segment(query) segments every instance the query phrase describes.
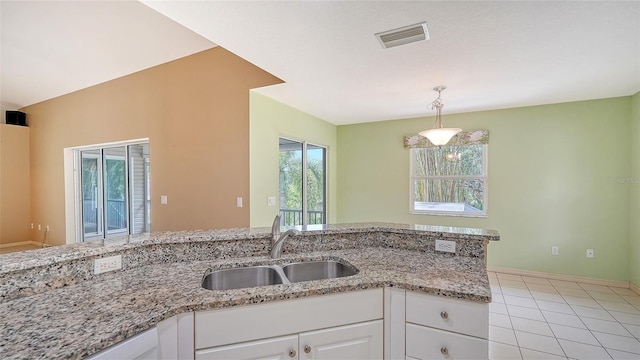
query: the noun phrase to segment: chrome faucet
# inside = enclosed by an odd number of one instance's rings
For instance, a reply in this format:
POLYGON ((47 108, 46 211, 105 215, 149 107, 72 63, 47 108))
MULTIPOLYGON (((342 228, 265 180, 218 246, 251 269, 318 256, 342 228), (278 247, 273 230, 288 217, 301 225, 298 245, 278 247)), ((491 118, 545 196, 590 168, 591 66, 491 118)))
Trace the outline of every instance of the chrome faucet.
POLYGON ((271 258, 279 258, 282 254, 283 246, 287 238, 291 235, 297 235, 298 231, 294 229, 290 229, 281 234, 280 231, 280 216, 276 215, 274 222, 272 226, 272 232, 271 249, 270 254, 271 258))

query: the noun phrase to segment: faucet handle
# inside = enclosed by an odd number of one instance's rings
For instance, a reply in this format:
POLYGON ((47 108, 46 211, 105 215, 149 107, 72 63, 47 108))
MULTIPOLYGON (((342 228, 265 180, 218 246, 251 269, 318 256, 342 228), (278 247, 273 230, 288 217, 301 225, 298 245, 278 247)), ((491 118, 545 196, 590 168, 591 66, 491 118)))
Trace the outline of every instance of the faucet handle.
POLYGON ((275 216, 272 226, 271 230, 272 238, 272 244, 277 240, 280 234, 280 220, 281 218, 279 214, 275 216))

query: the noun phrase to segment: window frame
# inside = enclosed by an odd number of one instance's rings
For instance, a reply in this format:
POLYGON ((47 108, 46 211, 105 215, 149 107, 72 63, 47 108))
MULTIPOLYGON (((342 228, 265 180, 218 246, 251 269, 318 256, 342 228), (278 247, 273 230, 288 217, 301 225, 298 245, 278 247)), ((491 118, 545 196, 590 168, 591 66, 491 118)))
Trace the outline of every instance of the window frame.
MULTIPOLYGON (((422 149, 420 148, 409 148, 410 157, 410 173, 409 179, 410 183, 409 204, 409 213, 416 215, 427 215, 476 218, 484 218, 488 217, 488 188, 489 184, 488 179, 488 144, 475 144, 483 147, 482 162, 482 175, 478 176, 475 175, 437 176, 422 175, 418 176, 415 171, 415 151, 422 149), (440 210, 419 210, 415 208, 415 185, 417 180, 467 180, 470 179, 478 179, 483 181, 483 209, 479 212, 440 210)), ((452 145, 453 149, 471 145, 452 145)))
MULTIPOLYGON (((74 215, 75 229, 75 242, 77 243, 128 235, 132 235, 134 230, 132 226, 133 214, 131 208, 132 185, 130 156, 130 146, 144 145, 148 147, 150 143, 148 139, 133 140, 90 145, 72 148, 73 154, 74 189, 75 207, 74 215), (107 187, 104 180, 107 160, 124 161, 125 181, 125 188, 126 228, 107 230, 107 221, 105 211, 107 200, 107 187), (99 175, 99 213, 101 232, 85 234, 84 223, 83 192, 82 185, 82 162, 83 156, 97 160, 99 175), (124 155, 108 154, 104 152, 119 147, 124 147, 124 155), (83 153, 88 151, 96 151, 100 154, 83 153)), ((145 194, 147 210, 150 210, 150 205, 149 163, 149 157, 146 157, 144 162, 145 180, 145 194)), ((145 232, 150 231, 150 223, 149 212, 145 211, 145 232)))
POLYGON ((131 218, 130 199, 131 195, 129 186, 131 179, 130 175, 129 152, 129 145, 122 145, 124 146, 106 147, 100 148, 103 160, 102 168, 104 169, 102 184, 103 196, 103 227, 104 238, 106 238, 131 234, 131 218), (114 200, 108 198, 108 183, 105 178, 105 175, 109 168, 106 161, 119 161, 123 162, 123 166, 125 173, 125 177, 124 181, 125 187, 125 195, 124 204, 126 211, 126 227, 109 230, 108 226, 109 226, 108 206, 109 202, 114 200), (119 155, 107 154, 105 151, 119 147, 124 147, 125 155, 119 155))

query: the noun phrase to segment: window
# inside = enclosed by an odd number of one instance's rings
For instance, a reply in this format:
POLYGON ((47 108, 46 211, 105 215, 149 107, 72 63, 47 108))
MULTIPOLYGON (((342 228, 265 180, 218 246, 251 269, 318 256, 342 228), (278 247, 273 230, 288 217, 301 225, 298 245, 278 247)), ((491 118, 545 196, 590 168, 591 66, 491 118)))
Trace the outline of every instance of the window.
POLYGON ((320 224, 326 224, 326 147, 288 139, 279 138, 279 196, 281 225, 288 226, 297 225, 320 224))
POLYGON ((418 214, 465 216, 486 216, 487 212, 487 145, 479 144, 469 145, 433 147, 418 147, 410 149, 411 165, 411 213, 418 214))
POLYGON ((88 239, 99 238, 105 238, 111 235, 117 235, 136 234, 150 231, 149 163, 148 143, 95 148, 85 148, 76 152, 80 169, 77 173, 79 177, 78 200, 78 233, 83 241, 88 239))

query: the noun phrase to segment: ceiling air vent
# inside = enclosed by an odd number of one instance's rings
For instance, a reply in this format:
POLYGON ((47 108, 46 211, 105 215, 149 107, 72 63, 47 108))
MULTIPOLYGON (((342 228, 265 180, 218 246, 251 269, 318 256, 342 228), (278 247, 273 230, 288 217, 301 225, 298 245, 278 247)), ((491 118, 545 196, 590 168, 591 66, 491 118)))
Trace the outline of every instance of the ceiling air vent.
POLYGON ((407 26, 387 31, 375 34, 384 49, 392 47, 429 39, 429 35, 426 22, 416 24, 407 26))

